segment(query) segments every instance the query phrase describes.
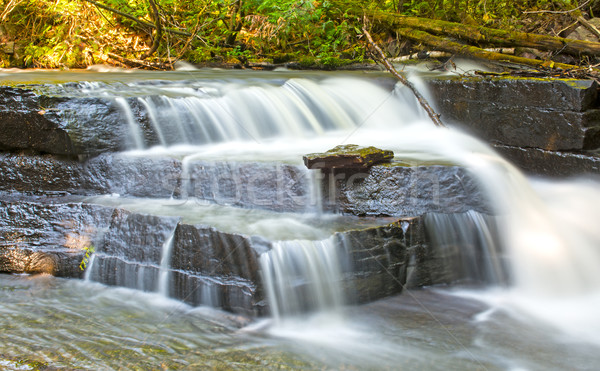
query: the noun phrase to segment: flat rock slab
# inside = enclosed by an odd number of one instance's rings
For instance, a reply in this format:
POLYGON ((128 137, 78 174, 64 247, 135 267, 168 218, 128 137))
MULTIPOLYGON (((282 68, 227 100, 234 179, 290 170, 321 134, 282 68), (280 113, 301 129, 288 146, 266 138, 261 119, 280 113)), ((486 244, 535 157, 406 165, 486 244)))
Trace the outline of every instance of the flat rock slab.
POLYGON ((432 79, 427 81, 432 97, 444 123, 461 127, 480 138, 495 144, 518 147, 537 148, 554 151, 590 150, 600 147, 600 122, 598 90, 598 84, 590 80, 499 77, 453 77, 432 79))
POLYGON ((591 174, 600 175, 600 153, 596 151, 568 152, 550 151, 537 148, 523 148, 511 146, 499 145, 494 145, 495 150, 510 161, 528 174, 555 177, 575 176, 587 174, 591 174))
POLYGON ((375 164, 384 162, 388 162, 394 157, 394 153, 389 150, 384 150, 374 147, 362 147, 352 144, 338 146, 323 153, 314 153, 303 156, 304 163, 310 169, 334 169, 357 168, 367 168, 375 164))
MULTIPOLYGON (((433 99, 437 102, 446 99, 465 101, 492 102, 501 105, 516 107, 531 107, 561 111, 581 112, 598 107, 598 84, 592 80, 564 79, 554 79, 518 77, 438 77, 426 80, 433 99)), ((446 113, 442 110, 442 116, 446 113)))

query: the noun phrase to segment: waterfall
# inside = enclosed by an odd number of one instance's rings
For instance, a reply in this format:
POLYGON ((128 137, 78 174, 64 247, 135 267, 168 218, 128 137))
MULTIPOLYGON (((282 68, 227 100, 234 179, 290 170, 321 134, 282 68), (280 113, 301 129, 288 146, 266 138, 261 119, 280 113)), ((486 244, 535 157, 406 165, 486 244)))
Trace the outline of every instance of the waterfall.
POLYGON ((119 107, 122 111, 125 117, 131 138, 134 144, 135 149, 144 149, 144 143, 143 136, 138 123, 135 118, 130 106, 125 98, 119 97, 115 98, 115 102, 119 107))
POLYGON ((90 257, 89 262, 86 269, 84 273, 84 281, 91 281, 91 278, 90 278, 94 269, 94 264, 96 259, 96 255, 94 252, 90 257))
POLYGON ((465 213, 455 214, 430 213, 425 215, 425 223, 434 254, 441 256, 445 261, 446 269, 454 271, 466 279, 493 285, 500 285, 505 284, 507 280, 497 228, 495 217, 482 214, 472 210, 465 213))
POLYGON ((158 285, 157 289, 158 293, 165 297, 169 297, 170 269, 171 254, 173 247, 174 241, 175 231, 173 231, 169 238, 165 241, 162 247, 160 266, 159 274, 158 285))
POLYGON ((280 321, 284 318, 307 312, 322 311, 338 311, 344 303, 344 294, 341 286, 343 257, 340 249, 332 236, 331 238, 319 241, 298 240, 280 241, 273 244, 272 250, 260 256, 260 261, 262 278, 272 314, 276 321, 280 321))
MULTIPOLYGON (((354 129, 368 122, 382 122, 394 110, 390 97, 395 96, 395 92, 390 92, 375 84, 358 79, 334 78, 319 82, 301 78, 291 78, 284 82, 242 83, 238 81, 204 81, 201 85, 192 88, 175 84, 163 87, 155 86, 150 90, 159 94, 151 96, 139 96, 134 101, 119 97, 114 100, 123 113, 133 145, 132 149, 141 149, 152 146, 203 145, 227 142, 253 142, 262 144, 266 141, 282 138, 313 138, 322 136, 329 132, 354 129), (137 101, 146 113, 147 128, 143 129, 135 118, 131 104, 137 101), (144 130, 151 130, 151 135, 145 135, 144 130), (155 141, 147 141, 151 137, 156 137, 155 141)), ((404 118, 417 117, 419 110, 409 104, 403 104, 404 118)), ((141 95, 149 90, 131 83, 128 87, 128 95, 141 95)), ((106 87, 97 87, 88 94, 100 95, 115 92, 106 87)))
MULTIPOLYGON (((345 76, 322 79, 297 78, 206 80, 177 82, 154 86, 131 84, 129 95, 140 100, 117 98, 132 137, 138 138, 135 148, 162 145, 166 155, 181 155, 176 149, 177 145, 195 147, 184 154, 183 175, 183 197, 193 188, 190 166, 192 159, 205 159, 288 162, 299 165, 302 154, 324 151, 344 142, 393 150, 398 158, 425 163, 459 165, 477 179, 491 206, 492 213, 501 216, 496 222, 475 213, 453 216, 428 215, 428 230, 438 248, 465 246, 466 253, 456 260, 475 279, 496 285, 509 281, 509 288, 524 298, 567 298, 594 295, 600 292, 600 277, 597 226, 588 224, 600 218, 590 210, 600 210, 600 195, 589 187, 579 187, 569 180, 566 194, 574 198, 573 202, 559 205, 559 197, 547 197, 512 165, 500 157, 486 144, 456 129, 438 130, 429 122, 422 120, 422 113, 412 97, 406 95, 406 89, 398 85, 391 90, 370 79, 345 76), (128 104, 138 101, 151 124, 143 126, 157 132, 143 136, 128 104), (577 213, 569 212, 578 203, 583 204, 577 213)), ((276 316, 285 316, 299 312, 304 299, 311 310, 331 306, 316 299, 324 296, 321 284, 298 284, 303 281, 329 279, 322 272, 328 270, 320 266, 309 269, 307 261, 315 254, 328 255, 322 246, 313 252, 306 246, 325 243, 288 242, 275 244, 274 251, 262 257, 263 273, 276 316), (313 290, 315 294, 299 294, 313 290), (298 278, 303 271, 306 277, 298 278)), ((317 264, 323 264, 324 259, 317 259, 317 264)))
POLYGON ((323 213, 323 200, 322 183, 324 178, 323 173, 319 170, 309 170, 307 174, 310 198, 307 207, 307 212, 315 212, 320 215, 324 214, 323 213))

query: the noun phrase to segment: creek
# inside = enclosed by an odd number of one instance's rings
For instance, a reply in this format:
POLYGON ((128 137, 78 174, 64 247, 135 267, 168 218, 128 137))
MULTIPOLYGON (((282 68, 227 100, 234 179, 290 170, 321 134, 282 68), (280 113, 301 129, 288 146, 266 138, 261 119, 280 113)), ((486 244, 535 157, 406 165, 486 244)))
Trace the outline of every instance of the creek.
MULTIPOLYGON (((1 189, 6 209, 2 247, 9 251, 45 252, 52 240, 61 255, 93 243, 96 248, 81 279, 21 274, 0 274, 0 366, 9 369, 34 369, 36 363, 60 369, 267 369, 594 370, 600 362, 600 227, 600 191, 597 180, 581 177, 561 181, 529 178, 481 141, 457 129, 438 129, 429 121, 407 89, 379 73, 325 73, 220 71, 150 72, 0 72, 0 78, 18 86, 33 86, 34 92, 62 99, 87 99, 110 106, 110 122, 99 128, 81 121, 93 109, 83 104, 63 114, 45 106, 47 113, 59 117, 69 135, 91 145, 82 151, 79 162, 44 156, 4 157, 19 172, 25 162, 68 173, 68 187, 18 185, 1 189), (349 189, 340 203, 333 195, 326 175, 303 168, 302 155, 349 143, 394 150, 393 164, 372 167, 360 189, 349 189), (49 232, 21 231, 26 208, 41 219, 48 217, 49 232), (379 176, 387 186, 382 190, 368 182, 379 176), (403 185, 390 174, 408 172, 403 185)), ((427 95, 420 76, 410 78, 427 95)))

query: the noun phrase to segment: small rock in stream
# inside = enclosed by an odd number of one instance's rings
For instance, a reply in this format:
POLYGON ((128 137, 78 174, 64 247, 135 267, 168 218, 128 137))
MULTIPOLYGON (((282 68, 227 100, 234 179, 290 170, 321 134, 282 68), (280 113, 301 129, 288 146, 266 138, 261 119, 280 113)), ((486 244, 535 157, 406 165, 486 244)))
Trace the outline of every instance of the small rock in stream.
POLYGON ((331 169, 354 168, 364 169, 376 164, 384 162, 388 162, 393 159, 394 153, 390 150, 384 150, 374 147, 362 147, 352 144, 340 145, 326 152, 309 154, 303 156, 304 163, 310 169, 331 169))

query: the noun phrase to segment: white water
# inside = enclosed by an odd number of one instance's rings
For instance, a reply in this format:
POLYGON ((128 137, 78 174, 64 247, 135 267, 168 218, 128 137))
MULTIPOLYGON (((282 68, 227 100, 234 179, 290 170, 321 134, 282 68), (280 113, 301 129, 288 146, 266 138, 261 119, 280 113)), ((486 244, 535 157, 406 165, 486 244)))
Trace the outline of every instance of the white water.
POLYGON ((92 274, 95 261, 96 257, 95 253, 91 255, 89 259, 89 262, 84 273, 84 281, 90 282, 91 280, 91 274, 92 274))
POLYGON ((342 280, 342 263, 344 259, 340 247, 335 244, 335 239, 332 237, 326 240, 316 241, 301 240, 281 241, 274 243, 272 250, 260 256, 261 272, 271 311, 273 316, 278 323, 284 318, 308 312, 339 311, 344 302, 344 294, 340 284, 342 280))
MULTIPOLYGON (((153 126, 162 128, 161 142, 169 145, 142 152, 131 152, 138 155, 153 154, 193 155, 194 159, 274 160, 299 163, 302 154, 323 151, 340 144, 373 145, 395 151, 397 157, 414 161, 452 163, 465 167, 479 180, 495 210, 503 218, 498 227, 501 245, 505 248, 512 286, 509 290, 511 305, 521 311, 561 328, 566 327, 577 332, 600 328, 600 319, 590 315, 597 306, 595 298, 600 297, 600 239, 597 224, 600 202, 597 182, 589 181, 588 185, 576 182, 534 184, 482 142, 454 129, 438 129, 425 119, 407 90, 399 86, 391 93, 368 80, 342 77, 327 79, 319 82, 294 78, 281 83, 257 84, 221 81, 193 89, 178 87, 168 89, 155 88, 155 92, 162 91, 163 97, 155 99, 144 98, 145 105, 157 107, 149 116, 151 120, 158 120, 159 115, 177 110, 172 119, 153 122, 153 126), (569 301, 569 321, 555 313, 563 313, 565 300, 569 301), (166 139, 168 131, 172 139, 166 139)), ((137 135, 138 149, 141 137, 137 135)))
POLYGON ((451 270, 459 270, 465 278, 492 285, 505 285, 507 281, 500 242, 496 229, 497 218, 492 216, 482 214, 473 210, 469 210, 465 213, 453 214, 440 214, 432 213, 425 215, 424 223, 429 233, 432 249, 440 250, 442 257, 446 260, 445 264, 452 266, 451 270))
POLYGON ((171 253, 173 248, 173 244, 175 235, 175 231, 173 231, 167 240, 163 244, 162 248, 160 266, 158 284, 157 290, 159 294, 165 297, 169 297, 169 285, 170 269, 171 253))

